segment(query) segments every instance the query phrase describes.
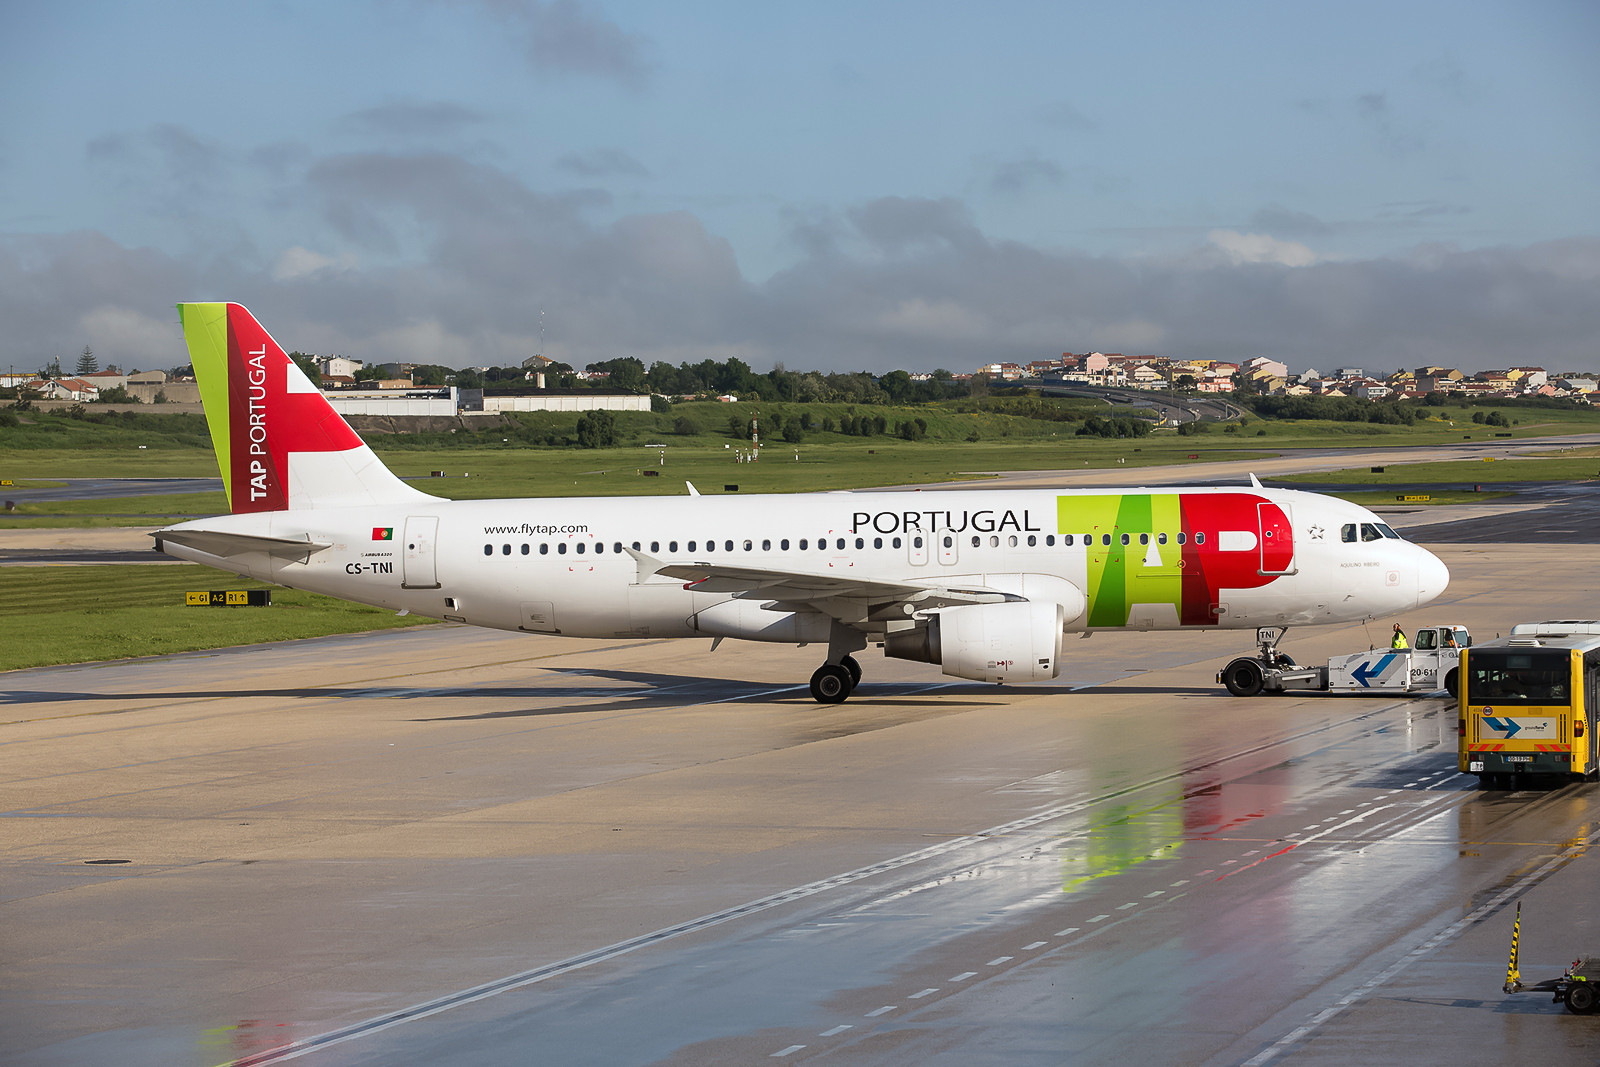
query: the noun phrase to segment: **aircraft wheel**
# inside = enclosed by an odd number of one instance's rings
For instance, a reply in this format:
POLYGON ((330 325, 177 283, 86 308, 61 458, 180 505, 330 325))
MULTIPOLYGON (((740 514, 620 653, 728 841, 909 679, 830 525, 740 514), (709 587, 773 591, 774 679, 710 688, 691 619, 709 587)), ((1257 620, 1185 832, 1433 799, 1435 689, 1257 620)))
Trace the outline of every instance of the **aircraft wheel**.
POLYGON ((1223 672, 1223 681, 1225 686, 1232 695, 1239 697, 1248 697, 1260 694, 1264 685, 1264 677, 1261 664, 1253 658, 1240 658, 1229 663, 1223 672))
POLYGON ((1458 668, 1451 668, 1447 673, 1444 680, 1444 687, 1452 699, 1458 697, 1458 668))
POLYGON ((818 702, 832 704, 842 703, 849 696, 853 688, 849 670, 842 665, 824 664, 815 671, 810 680, 810 689, 813 696, 818 702))
POLYGON ((1595 985, 1587 981, 1575 981, 1568 989, 1564 998, 1567 1009, 1572 1013, 1581 1015, 1593 1013, 1600 1004, 1595 985))
POLYGON ((851 678, 851 689, 853 690, 860 682, 862 675, 862 669, 858 662, 853 656, 845 655, 841 660, 841 665, 847 669, 851 678))

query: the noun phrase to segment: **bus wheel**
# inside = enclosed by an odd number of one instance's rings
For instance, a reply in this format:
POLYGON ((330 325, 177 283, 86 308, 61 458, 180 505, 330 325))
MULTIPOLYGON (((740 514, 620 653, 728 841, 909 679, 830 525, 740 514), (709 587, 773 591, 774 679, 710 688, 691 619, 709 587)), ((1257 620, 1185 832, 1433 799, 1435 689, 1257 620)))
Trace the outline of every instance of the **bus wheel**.
POLYGON ((1231 694, 1237 697, 1248 697, 1257 695, 1262 691, 1264 684, 1264 675, 1260 662, 1250 658, 1239 658, 1229 663, 1222 673, 1225 686, 1231 694))
POLYGON ((1587 981, 1575 981, 1568 989, 1564 998, 1567 1009, 1576 1014, 1590 1014, 1594 1012, 1600 999, 1593 984, 1587 981))
POLYGON ((1452 699, 1458 696, 1458 668, 1451 668, 1447 673, 1444 680, 1444 687, 1452 699))

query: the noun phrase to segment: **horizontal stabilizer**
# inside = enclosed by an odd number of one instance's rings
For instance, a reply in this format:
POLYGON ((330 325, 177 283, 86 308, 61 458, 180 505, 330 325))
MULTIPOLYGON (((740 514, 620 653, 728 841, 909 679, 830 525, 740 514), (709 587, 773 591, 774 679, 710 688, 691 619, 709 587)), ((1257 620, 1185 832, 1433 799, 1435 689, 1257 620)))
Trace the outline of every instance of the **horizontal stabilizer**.
POLYGON ((332 547, 331 543, 314 541, 307 538, 295 539, 205 530, 164 530, 152 532, 151 536, 156 537, 156 551, 164 551, 163 545, 168 542, 212 555, 225 558, 253 552, 261 552, 277 558, 308 560, 311 554, 332 547))

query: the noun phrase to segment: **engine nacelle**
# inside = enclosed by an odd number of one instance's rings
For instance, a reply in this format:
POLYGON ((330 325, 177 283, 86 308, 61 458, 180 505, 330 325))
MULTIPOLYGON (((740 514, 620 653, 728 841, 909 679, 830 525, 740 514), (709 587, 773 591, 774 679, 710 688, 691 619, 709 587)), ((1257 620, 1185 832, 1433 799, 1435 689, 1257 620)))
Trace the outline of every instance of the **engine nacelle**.
POLYGON ((945 675, 982 681, 1013 682, 1048 680, 1058 676, 1065 618, 1062 605, 1051 600, 952 607, 930 615, 926 625, 887 633, 885 643, 886 656, 940 664, 945 675))
POLYGON ((707 608, 690 617, 690 623, 697 632, 715 636, 788 643, 828 643, 832 619, 819 612, 788 612, 766 610, 756 601, 733 599, 707 608))

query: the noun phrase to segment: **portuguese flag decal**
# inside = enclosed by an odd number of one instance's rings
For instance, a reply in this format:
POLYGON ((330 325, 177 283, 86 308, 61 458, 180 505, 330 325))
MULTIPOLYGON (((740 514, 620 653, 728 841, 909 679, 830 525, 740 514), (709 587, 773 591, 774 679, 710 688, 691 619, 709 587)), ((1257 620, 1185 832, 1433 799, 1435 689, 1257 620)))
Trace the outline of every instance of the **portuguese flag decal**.
POLYGON ((372 527, 371 541, 388 541, 393 539, 393 527, 372 527))

